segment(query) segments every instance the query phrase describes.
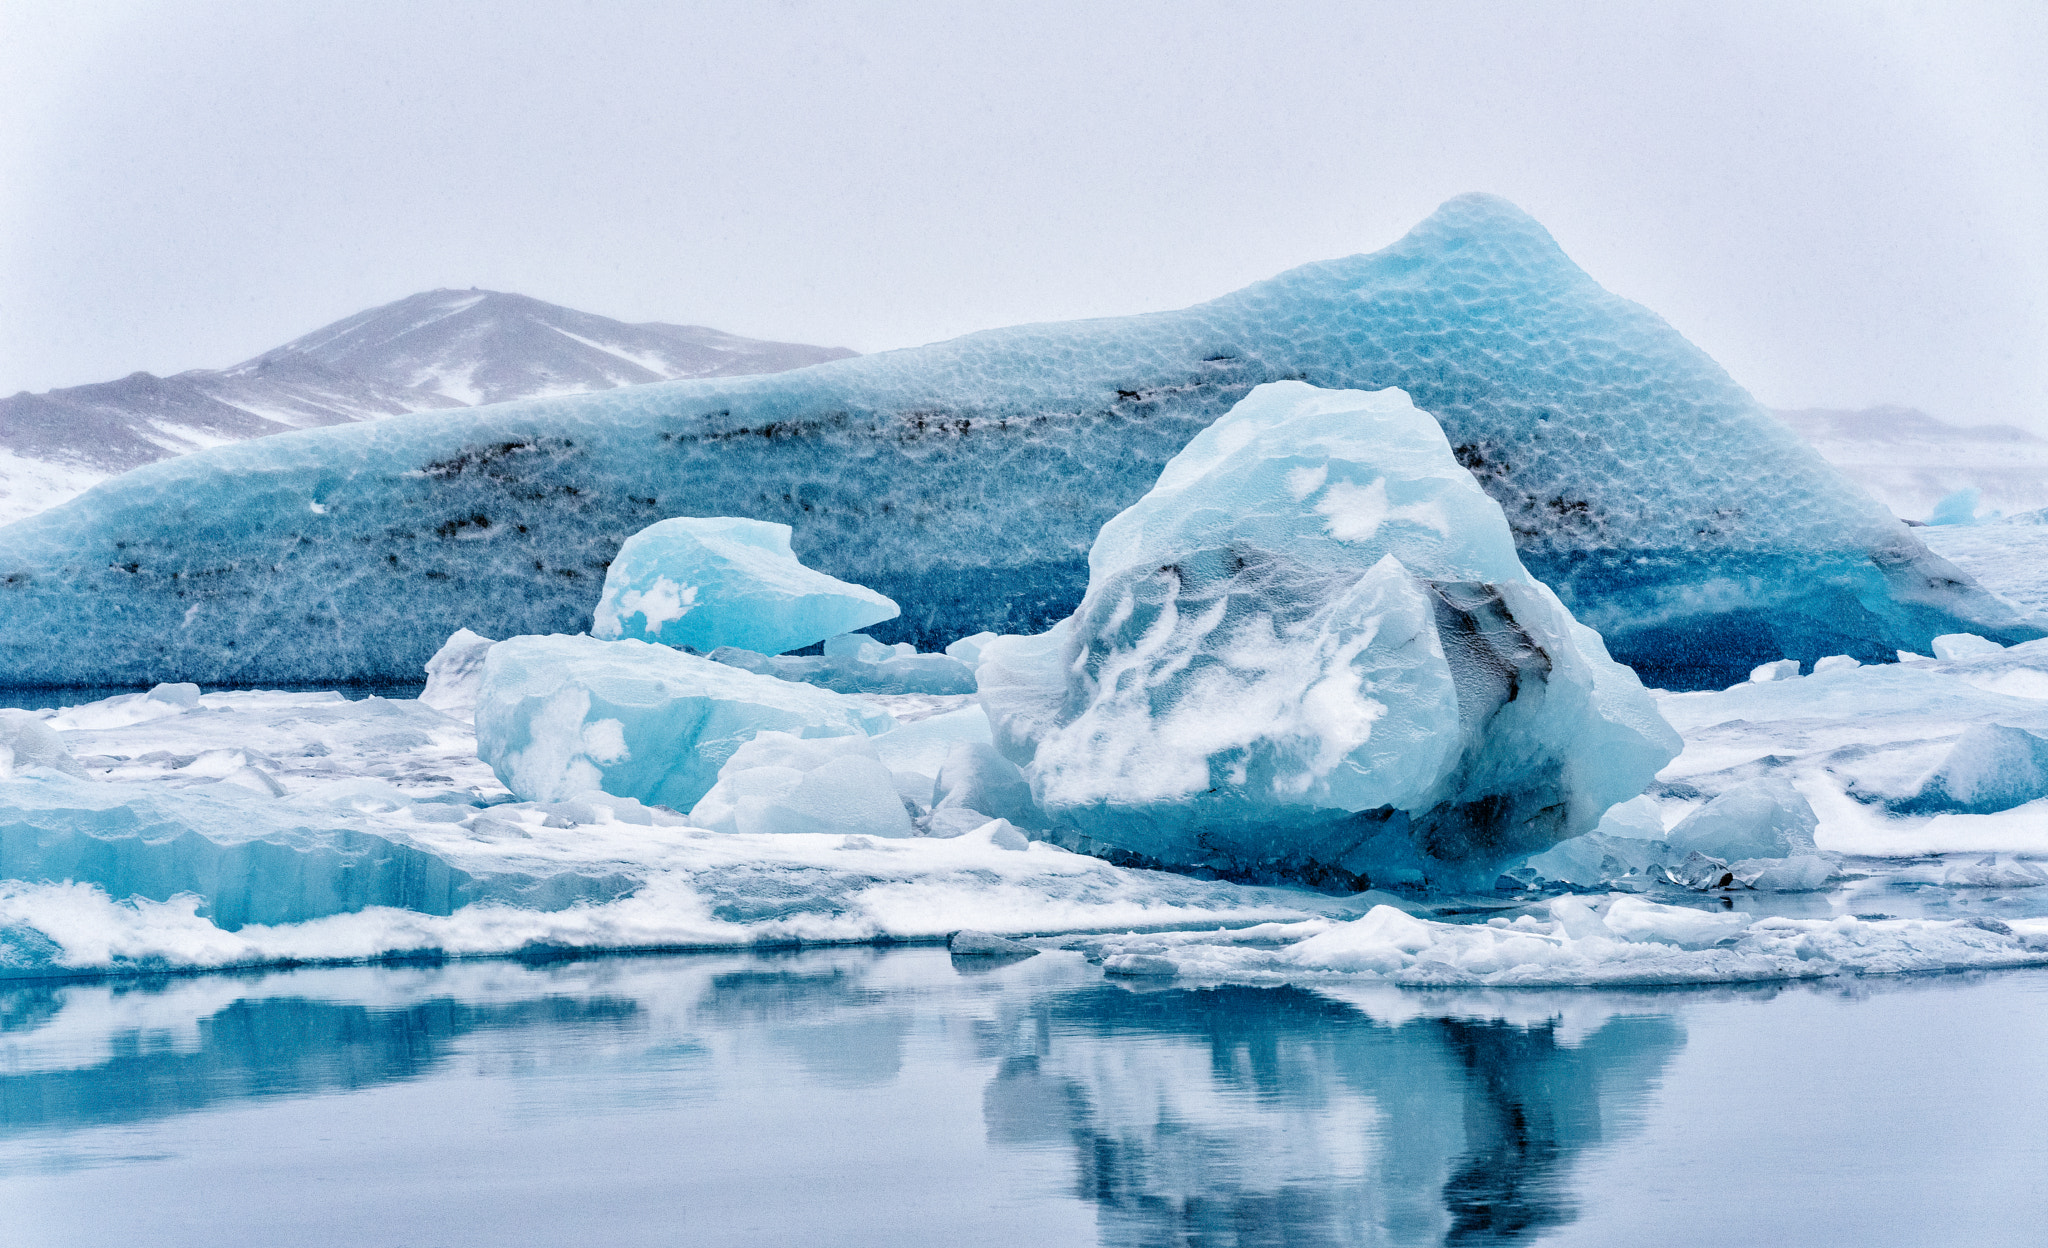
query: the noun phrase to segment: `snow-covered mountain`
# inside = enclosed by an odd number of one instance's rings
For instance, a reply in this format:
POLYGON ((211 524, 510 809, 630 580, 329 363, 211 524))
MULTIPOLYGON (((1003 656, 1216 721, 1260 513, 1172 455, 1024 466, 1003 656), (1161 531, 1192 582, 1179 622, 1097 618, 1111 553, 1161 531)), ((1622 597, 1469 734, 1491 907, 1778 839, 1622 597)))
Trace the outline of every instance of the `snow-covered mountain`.
POLYGON ((1959 426, 1948 424, 1916 409, 1886 406, 1860 410, 1802 409, 1775 413, 1838 469, 1868 490, 1904 520, 1925 521, 1943 498, 1968 487, 1980 490, 1979 508, 2012 513, 2048 507, 2048 441, 2014 425, 1959 426))
POLYGON ((120 380, 0 399, 0 525, 55 505, 120 471, 192 450, 299 428, 377 419, 406 412, 475 405, 678 379, 779 372, 854 354, 844 349, 748 339, 700 326, 624 323, 516 294, 471 289, 429 291, 357 314, 224 370, 191 370, 164 378, 141 371, 120 380))

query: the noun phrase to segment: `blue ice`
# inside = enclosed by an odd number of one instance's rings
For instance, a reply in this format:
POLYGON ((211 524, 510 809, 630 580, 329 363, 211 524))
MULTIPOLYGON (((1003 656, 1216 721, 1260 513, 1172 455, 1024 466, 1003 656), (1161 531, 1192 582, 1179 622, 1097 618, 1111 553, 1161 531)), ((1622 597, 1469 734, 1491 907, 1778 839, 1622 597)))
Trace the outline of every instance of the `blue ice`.
POLYGON ((630 638, 706 652, 727 646, 777 656, 899 615, 898 604, 873 591, 805 567, 792 552, 789 525, 738 518, 675 518, 653 524, 627 539, 609 567, 590 633, 603 640, 630 638))
POLYGON ((517 636, 489 648, 475 718, 478 754, 513 793, 526 800, 555 802, 592 789, 686 812, 712 788, 721 767, 741 746, 765 730, 807 737, 866 735, 894 725, 888 714, 830 691, 762 676, 656 644, 636 640, 602 641, 586 636, 517 636))
POLYGON ((1399 391, 1333 391, 1285 381, 1259 387, 1170 461, 1151 492, 1106 524, 1090 552, 1090 587, 1074 617, 1043 636, 995 639, 983 648, 978 673, 995 740, 1029 776, 1032 796, 1050 823, 1148 860, 1246 878, 1264 874, 1385 880, 1413 870, 1434 884, 1492 883, 1501 865, 1594 827, 1608 807, 1636 796, 1680 746, 1640 684, 1519 562, 1506 517, 1458 462, 1437 423, 1399 391))
POLYGON ((1088 583, 1085 555, 1101 524, 1147 492, 1167 460, 1257 384, 1290 377, 1333 388, 1402 388, 1443 424, 1456 455, 1504 509, 1524 564, 1653 685, 1726 688, 1760 662, 1842 653, 1873 662, 1960 630, 2010 642, 2042 633, 1982 592, 1767 413, 1717 365, 1652 312, 1602 289, 1530 218, 1497 197, 1457 197, 1384 251, 1313 263, 1185 311, 1006 329, 769 376, 678 382, 304 431, 221 447, 143 467, 0 535, 0 685, 301 682, 413 679, 438 642, 464 626, 491 636, 582 631, 624 539, 669 516, 739 516, 795 526, 793 550, 809 567, 889 596, 905 610, 878 635, 930 650, 975 631, 1036 632, 1072 612, 1088 583))

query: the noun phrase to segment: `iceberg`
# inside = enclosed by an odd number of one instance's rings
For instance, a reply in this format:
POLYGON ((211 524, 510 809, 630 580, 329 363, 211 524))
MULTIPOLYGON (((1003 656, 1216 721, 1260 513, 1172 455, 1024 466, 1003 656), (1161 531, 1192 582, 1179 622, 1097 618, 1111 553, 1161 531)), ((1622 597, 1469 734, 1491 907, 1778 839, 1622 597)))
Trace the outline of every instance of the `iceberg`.
POLYGON ((1505 515, 1457 461, 1439 426, 1397 389, 1365 394, 1280 381, 1256 389, 1169 462, 1152 491, 1104 526, 1090 553, 1090 586, 1075 616, 1042 636, 988 642, 977 673, 996 742, 1029 775, 1032 797, 1051 823, 1151 862, 1216 871, 1229 878, 1385 879, 1416 870, 1431 883, 1491 886, 1501 865, 1593 827, 1609 807, 1636 796, 1681 746, 1635 678, 1519 562, 1505 515))
POLYGON ((624 538, 668 517, 713 514, 795 525, 791 550, 808 566, 907 605, 878 635, 931 650, 970 633, 1036 633, 1074 610, 1087 586, 1086 552, 1102 524, 1149 490, 1165 462, 1257 385, 1290 377, 1328 388, 1402 388, 1444 425, 1454 453, 1505 511, 1524 564, 1651 684, 1670 689, 1725 688, 1765 661, 1845 654, 1873 663, 1956 631, 2016 642, 2043 632, 1976 586, 1769 415, 1713 362, 1652 312, 1601 289, 1534 221, 1500 198, 1458 197, 1382 252, 1314 263, 1185 311, 1005 329, 768 376, 681 381, 287 433, 146 465, 0 533, 0 686, 383 682, 412 679, 440 640, 462 627, 491 635, 573 633, 586 628, 624 538))
POLYGON ((887 712, 827 691, 761 676, 640 640, 601 641, 587 636, 514 637, 489 648, 475 717, 478 753, 510 791, 525 800, 559 801, 593 789, 684 812, 696 805, 715 784, 721 766, 758 733, 770 730, 810 737, 868 735, 894 724, 887 712))
POLYGON ((790 525, 739 518, 671 518, 649 526, 626 540, 609 566, 590 632, 601 640, 640 639, 703 653, 726 647, 772 654, 798 649, 896 617, 898 604, 873 591, 805 567, 792 551, 790 525))

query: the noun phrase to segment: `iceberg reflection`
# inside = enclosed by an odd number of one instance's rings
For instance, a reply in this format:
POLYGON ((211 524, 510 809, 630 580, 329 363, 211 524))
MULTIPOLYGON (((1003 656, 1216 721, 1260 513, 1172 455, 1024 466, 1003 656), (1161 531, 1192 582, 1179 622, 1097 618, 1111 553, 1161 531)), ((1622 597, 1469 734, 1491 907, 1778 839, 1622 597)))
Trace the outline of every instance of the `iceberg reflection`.
POLYGON ((1515 1242, 1571 1220, 1570 1167, 1576 1155, 1627 1128, 1666 1062, 1684 1046, 1683 1028, 1669 1013, 1614 1014, 1585 1031, 1554 1015, 1530 1020, 1470 1015, 1470 999, 1445 1002, 1453 1013, 1388 1021, 1326 996, 1293 988, 1224 988, 1139 994, 1104 986, 1040 1002, 1037 1018, 1018 1018, 983 1103, 990 1144, 1004 1148, 1069 1147, 1075 1160, 1077 1194, 1098 1206, 1102 1243, 1473 1244, 1515 1242))
MULTIPOLYGON (((479 1118, 494 1165, 512 1173, 559 1171, 559 1130, 599 1148, 662 1149, 679 1177, 715 1163, 742 1210, 776 1207, 795 1190, 840 1190, 877 1157, 916 1153, 940 1137, 987 1153, 958 1163, 999 1182, 1010 1205, 1091 1221, 1102 1244, 1478 1244, 1528 1241, 1575 1218, 1574 1173, 1586 1150, 1627 1133, 1686 1035, 1675 1011, 1701 994, 1500 993, 1228 987, 1141 991, 1109 982, 1076 955, 1055 953, 994 967, 925 950, 836 949, 798 953, 317 970, 120 984, 25 985, 0 991, 0 1178, 88 1168, 115 1182, 171 1153, 207 1165, 203 1133, 179 1122, 264 1105, 281 1140, 341 1097, 369 1107, 401 1103, 357 1095, 403 1082, 430 1084, 453 1122, 466 1122, 480 1081, 511 1091, 512 1119, 479 1118)), ((897 1242, 937 1242, 906 1209, 897 1242)), ((913 1191, 949 1180, 921 1170, 901 1176, 913 1191)), ((348 1121, 359 1124, 398 1109, 361 1108, 348 1121)))

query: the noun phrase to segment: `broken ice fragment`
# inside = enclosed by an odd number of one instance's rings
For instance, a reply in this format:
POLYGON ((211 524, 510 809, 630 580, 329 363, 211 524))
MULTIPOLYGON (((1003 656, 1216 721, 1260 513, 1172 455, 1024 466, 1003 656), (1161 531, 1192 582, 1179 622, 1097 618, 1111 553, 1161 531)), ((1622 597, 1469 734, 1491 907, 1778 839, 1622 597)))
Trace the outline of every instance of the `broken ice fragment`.
POLYGON ((1995 655, 2003 652, 2007 648, 1995 641, 1970 633, 1939 635, 1932 640, 1931 647, 1936 658, 1943 660, 1964 660, 1995 655))
POLYGON ((687 811, 716 783, 719 769, 741 745, 767 729, 814 737, 860 735, 892 727, 894 719, 870 706, 821 689, 759 676, 662 646, 634 640, 607 642, 580 636, 516 637, 489 648, 476 718, 478 753, 507 787, 526 800, 554 801, 591 789, 687 811))
POLYGON ((610 564, 591 630, 598 639, 640 639, 707 652, 726 645, 771 655, 798 649, 899 615, 897 604, 881 594, 804 566, 792 551, 789 525, 739 518, 669 518, 628 537, 610 564))

